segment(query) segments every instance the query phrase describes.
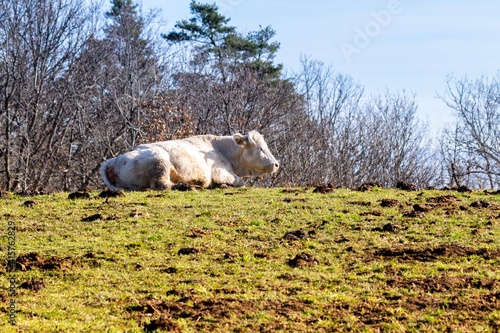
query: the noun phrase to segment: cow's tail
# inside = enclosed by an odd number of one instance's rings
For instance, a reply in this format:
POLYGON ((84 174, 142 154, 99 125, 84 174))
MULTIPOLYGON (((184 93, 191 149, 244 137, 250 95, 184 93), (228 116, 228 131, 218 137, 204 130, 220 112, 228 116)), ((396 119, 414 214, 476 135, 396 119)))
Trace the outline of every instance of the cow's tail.
POLYGON ((100 168, 99 173, 104 182, 106 186, 113 190, 119 190, 122 188, 117 187, 116 181, 118 180, 118 177, 115 171, 113 166, 114 164, 114 158, 113 158, 106 161, 102 164, 100 168))

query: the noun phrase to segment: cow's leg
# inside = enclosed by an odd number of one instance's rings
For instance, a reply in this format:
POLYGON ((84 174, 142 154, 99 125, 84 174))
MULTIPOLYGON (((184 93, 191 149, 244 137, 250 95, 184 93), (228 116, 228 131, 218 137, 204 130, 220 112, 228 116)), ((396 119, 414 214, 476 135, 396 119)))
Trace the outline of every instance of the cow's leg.
POLYGON ((241 178, 232 172, 223 167, 214 166, 212 169, 212 185, 228 185, 238 187, 244 186, 245 185, 245 181, 241 178))
POLYGON ((163 190, 171 187, 172 183, 170 178, 172 165, 170 163, 167 159, 157 158, 158 159, 149 160, 146 167, 144 169, 143 178, 148 188, 158 190, 163 190))
POLYGON ((201 154, 197 151, 188 150, 184 147, 180 146, 181 147, 168 147, 169 160, 170 164, 170 173, 169 178, 172 185, 181 184, 185 184, 200 187, 207 187, 210 185, 211 175, 211 169, 208 165, 203 154, 201 154))

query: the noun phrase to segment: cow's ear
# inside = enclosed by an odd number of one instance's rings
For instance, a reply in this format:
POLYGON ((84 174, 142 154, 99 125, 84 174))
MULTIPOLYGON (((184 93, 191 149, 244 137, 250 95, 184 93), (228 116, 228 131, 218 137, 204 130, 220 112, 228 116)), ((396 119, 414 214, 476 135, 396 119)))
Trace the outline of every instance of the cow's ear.
POLYGON ((236 144, 241 145, 245 145, 246 141, 246 137, 239 133, 237 133, 233 135, 233 138, 236 143, 236 144))
POLYGON ((253 132, 249 132, 245 137, 246 137, 248 142, 253 145, 256 145, 256 143, 253 137, 252 137, 254 133, 253 132))

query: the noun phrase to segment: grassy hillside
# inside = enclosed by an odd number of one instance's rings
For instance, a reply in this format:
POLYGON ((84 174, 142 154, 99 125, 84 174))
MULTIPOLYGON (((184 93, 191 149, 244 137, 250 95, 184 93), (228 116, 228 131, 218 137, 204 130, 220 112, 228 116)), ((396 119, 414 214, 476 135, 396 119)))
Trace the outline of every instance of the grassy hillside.
POLYGON ((222 190, 146 192, 126 192, 123 197, 99 198, 98 191, 83 199, 68 199, 68 193, 30 197, 4 194, 0 198, 0 218, 3 236, 7 234, 9 220, 16 224, 17 272, 7 273, 7 240, 3 237, 0 275, 0 332, 140 332, 157 329, 176 332, 293 332, 333 332, 338 331, 391 332, 462 331, 498 332, 500 328, 500 194, 473 192, 374 190, 364 192, 341 190, 325 193, 313 193, 313 189, 277 189, 243 188, 222 190), (17 280, 17 328, 9 325, 9 279, 14 275, 17 280))

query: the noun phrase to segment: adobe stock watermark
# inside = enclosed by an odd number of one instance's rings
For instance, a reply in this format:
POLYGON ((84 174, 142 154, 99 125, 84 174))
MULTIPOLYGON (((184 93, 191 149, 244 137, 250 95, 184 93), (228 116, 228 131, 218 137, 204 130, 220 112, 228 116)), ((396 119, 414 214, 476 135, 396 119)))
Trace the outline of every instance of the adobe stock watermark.
POLYGON ((393 19, 393 17, 403 11, 403 7, 400 0, 392 0, 387 3, 386 8, 381 10, 371 12, 371 19, 361 28, 356 26, 354 30, 355 34, 351 43, 344 42, 340 44, 341 51, 348 63, 352 63, 353 56, 360 54, 362 50, 366 48, 371 44, 372 40, 379 36, 385 27, 389 26, 393 19))
POLYGON ((8 310, 9 322, 12 326, 16 324, 16 306, 17 286, 17 282, 15 274, 16 266, 16 227, 15 222, 9 220, 8 225, 7 235, 8 241, 8 265, 7 270, 9 273, 9 297, 10 301, 8 310))
POLYGON ((222 13, 225 13, 233 11, 234 9, 238 7, 242 4, 243 0, 221 0, 223 1, 218 1, 217 4, 220 9, 222 13))

